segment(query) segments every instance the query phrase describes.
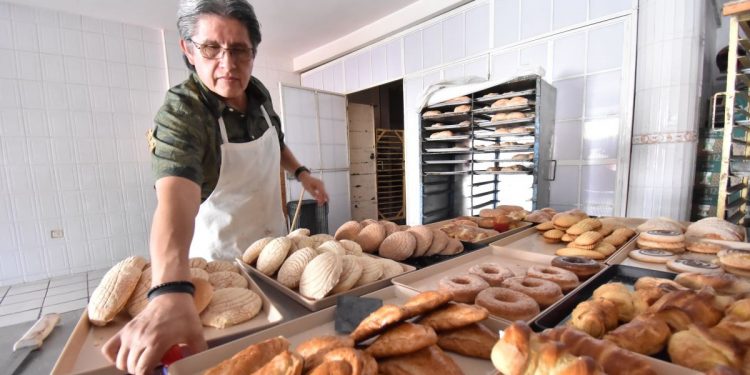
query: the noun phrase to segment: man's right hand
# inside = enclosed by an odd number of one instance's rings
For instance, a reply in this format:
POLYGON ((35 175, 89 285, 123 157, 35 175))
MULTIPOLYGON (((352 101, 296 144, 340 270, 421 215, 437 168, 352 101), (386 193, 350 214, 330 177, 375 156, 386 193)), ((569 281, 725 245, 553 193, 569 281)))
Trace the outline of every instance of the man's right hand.
POLYGON ((138 375, 149 374, 160 362, 164 354, 174 345, 186 345, 191 354, 205 350, 207 346, 204 338, 202 325, 190 294, 182 293, 171 293, 158 296, 149 302, 146 308, 134 318, 102 347, 102 352, 119 370, 138 375))

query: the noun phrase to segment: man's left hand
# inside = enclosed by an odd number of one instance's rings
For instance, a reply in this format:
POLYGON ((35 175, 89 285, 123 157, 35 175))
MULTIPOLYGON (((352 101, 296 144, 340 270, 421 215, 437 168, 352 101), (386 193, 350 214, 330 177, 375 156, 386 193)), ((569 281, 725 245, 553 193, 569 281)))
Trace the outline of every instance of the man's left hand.
POLYGON ((304 172, 299 175, 299 180, 305 190, 311 194, 317 201, 319 205, 323 205, 329 198, 325 188, 324 184, 321 180, 314 177, 308 172, 304 172))

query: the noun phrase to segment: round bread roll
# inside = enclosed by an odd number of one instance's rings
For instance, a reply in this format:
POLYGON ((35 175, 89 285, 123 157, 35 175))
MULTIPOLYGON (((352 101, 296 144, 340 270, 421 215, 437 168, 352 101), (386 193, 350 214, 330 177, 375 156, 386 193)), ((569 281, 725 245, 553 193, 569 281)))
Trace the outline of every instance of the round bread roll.
POLYGON ((331 292, 334 294, 349 290, 354 286, 361 276, 363 271, 363 267, 354 255, 345 255, 342 259, 342 270, 339 282, 334 287, 331 292))
POLYGON ((192 268, 199 268, 205 270, 207 266, 208 262, 206 259, 199 257, 194 257, 189 259, 191 269, 192 268))
POLYGON ((248 289, 240 288, 226 288, 215 291, 207 308, 201 314, 201 320, 204 325, 216 328, 224 328, 244 322, 253 318, 259 313, 262 307, 262 300, 258 294, 248 289))
POLYGON ((399 226, 395 223, 390 221, 384 220, 382 220, 378 222, 383 225, 385 227, 386 231, 386 237, 395 232, 400 231, 399 226))
POLYGON ((195 287, 194 298, 194 303, 196 310, 199 314, 206 309, 210 302, 214 293, 214 289, 210 282, 206 280, 198 278, 193 278, 191 280, 195 287))
POLYGON ((300 294, 308 298, 317 300, 325 297, 339 281, 342 271, 342 261, 341 257, 332 252, 325 252, 312 259, 305 268, 300 279, 299 290, 300 294))
POLYGON ((214 260, 209 262, 208 263, 206 269, 208 273, 218 272, 222 271, 239 272, 235 263, 225 260, 214 260))
POLYGON ((209 277, 209 273, 204 270, 205 269, 195 268, 190 268, 191 278, 197 278, 201 279, 206 280, 208 281, 209 277))
POLYGON ((280 237, 272 240, 262 250, 257 260, 256 268, 262 273, 270 276, 275 273, 285 260, 293 245, 293 241, 286 237, 280 237))
POLYGON ((410 231, 400 231, 392 234, 383 240, 379 248, 379 255, 385 258, 396 260, 405 260, 413 255, 417 245, 417 241, 414 234, 410 231))
POLYGON ((375 252, 386 237, 386 228, 381 224, 375 222, 366 226, 360 231, 355 240, 362 248, 364 252, 371 253, 375 252))
POLYGON ((372 219, 365 219, 360 222, 360 223, 362 227, 363 228, 371 224, 377 223, 379 221, 372 219))
POLYGON ((432 228, 433 235, 433 239, 431 244, 424 256, 431 256, 437 254, 444 250, 448 244, 449 237, 446 233, 439 229, 432 228))
POLYGON ((291 254, 284 262, 280 268, 277 275, 277 280, 283 285, 289 288, 293 289, 298 287, 303 272, 308 263, 314 258, 318 256, 318 252, 314 249, 308 247, 299 250, 291 254))
POLYGON ((266 245, 274 239, 273 237, 264 237, 256 241, 247 248, 241 257, 244 263, 251 265, 255 262, 263 249, 266 245))
POLYGON ((388 279, 404 273, 404 268, 397 262, 393 260, 384 258, 379 260, 381 263, 383 270, 383 274, 380 279, 388 279))
POLYGON ((303 236, 307 237, 310 236, 310 230, 306 228, 299 228, 295 230, 294 230, 287 235, 290 236, 303 236))
POLYGON ((332 240, 336 239, 332 236, 326 233, 322 233, 320 234, 316 234, 309 237, 315 241, 315 245, 310 247, 316 248, 326 241, 332 240))
POLYGON ((454 134, 452 131, 448 130, 446 130, 442 131, 436 132, 430 135, 429 138, 434 139, 451 137, 455 135, 454 134))
POLYGON ((330 240, 332 241, 327 241, 317 247, 316 250, 320 253, 328 252, 332 252, 340 256, 346 255, 346 250, 339 242, 335 240, 330 240))
POLYGON ((421 225, 416 226, 412 227, 407 231, 413 235, 416 240, 416 247, 413 254, 411 256, 415 257, 419 257, 424 255, 430 247, 433 240, 433 233, 431 229, 421 225))
POLYGON ((336 240, 340 240, 344 239, 349 240, 354 240, 362 229, 362 225, 356 221, 347 221, 338 228, 335 233, 334 237, 336 240))
POLYGON ((209 281, 215 290, 227 288, 232 287, 243 288, 247 288, 248 284, 246 279, 237 273, 226 271, 221 271, 209 274, 209 281))
POLYGON ((296 251, 296 250, 308 247, 315 247, 316 243, 313 239, 307 236, 297 235, 290 235, 286 237, 292 240, 293 244, 290 251, 296 251))
POLYGON ((349 240, 341 240, 339 241, 341 245, 345 250, 347 255, 361 256, 363 252, 361 246, 357 243, 353 241, 349 240))
POLYGON ((360 278, 357 282, 354 287, 356 287, 370 283, 380 279, 384 272, 382 264, 378 259, 367 255, 365 255, 356 258, 360 263, 363 267, 363 272, 360 278))
POLYGON ((465 105, 460 105, 455 107, 454 110, 455 113, 466 112, 471 110, 471 106, 467 104, 465 105))
POLYGON ((447 245, 444 250, 439 253, 442 255, 453 255, 461 253, 464 250, 463 245, 459 240, 450 237, 447 245))

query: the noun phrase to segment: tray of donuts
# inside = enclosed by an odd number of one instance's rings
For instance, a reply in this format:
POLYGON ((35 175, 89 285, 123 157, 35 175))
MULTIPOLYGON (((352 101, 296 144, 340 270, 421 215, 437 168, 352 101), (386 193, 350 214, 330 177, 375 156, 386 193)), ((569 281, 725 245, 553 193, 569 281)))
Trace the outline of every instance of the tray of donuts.
POLYGON ((746 351, 750 345, 750 327, 748 323, 750 307, 750 282, 730 274, 672 273, 620 265, 611 265, 564 301, 541 315, 534 322, 534 328, 538 330, 551 329, 557 327, 573 327, 589 336, 610 342, 624 349, 681 366, 684 374, 696 371, 717 371, 719 366, 728 372, 716 373, 746 373, 750 365, 750 354, 746 351))
POLYGON ((170 374, 178 375, 193 374, 259 373, 310 374, 360 374, 365 375, 388 374, 489 374, 495 372, 490 357, 492 347, 498 342, 498 331, 506 326, 502 323, 488 318, 486 309, 450 302, 450 295, 435 291, 421 293, 399 286, 391 286, 362 297, 343 297, 339 305, 321 310, 243 338, 208 350, 173 363, 168 370, 170 374), (276 368, 275 372, 261 369, 265 366, 276 368))
POLYGON ((620 218, 593 218, 578 209, 553 215, 552 220, 538 224, 533 228, 494 242, 490 245, 500 247, 550 255, 583 257, 606 263, 611 258, 621 249, 628 247, 635 240, 637 233, 631 226, 631 222, 620 218))
MULTIPOLYGON (((341 239, 337 241, 334 236, 323 234, 311 235, 308 229, 298 229, 283 237, 259 239, 248 248, 238 260, 243 269, 269 283, 280 291, 312 311, 335 305, 337 295, 361 295, 388 286, 392 277, 415 270, 415 267, 369 253, 379 246, 373 246, 373 233, 379 238, 385 236, 385 230, 382 224, 375 222, 372 227, 380 231, 368 231, 361 237, 355 235, 354 240, 341 239)), ((413 235, 408 234, 406 238, 416 243, 413 235)), ((402 243, 393 243, 389 248, 396 248, 402 243)))
POLYGON ((725 272, 744 277, 750 277, 750 251, 747 247, 744 228, 714 217, 703 219, 693 223, 683 223, 665 218, 649 219, 638 226, 640 234, 633 247, 613 257, 610 263, 628 265, 645 268, 678 273, 683 272, 691 272, 715 274, 725 272))
POLYGON ((580 258, 580 263, 573 264, 569 262, 560 263, 558 258, 527 252, 506 252, 501 249, 489 247, 431 267, 393 278, 392 282, 418 291, 423 291, 435 289, 450 292, 454 297, 454 301, 479 305, 487 309, 493 318, 509 323, 516 320, 532 321, 542 311, 556 304, 581 285, 582 281, 603 269, 602 265, 594 261, 580 258))
MULTIPOLYGON (((112 337, 148 304, 147 294, 152 282, 150 265, 147 259, 139 256, 131 256, 113 266, 104 276, 92 294, 88 305, 71 334, 56 363, 52 373, 57 374, 112 372, 116 369, 101 353, 101 346, 112 337)), ((202 258, 190 258, 192 281, 195 287, 195 304, 204 327, 204 337, 209 343, 230 340, 275 324, 283 319, 281 312, 274 306, 254 281, 233 262, 225 261, 207 261, 202 258)))

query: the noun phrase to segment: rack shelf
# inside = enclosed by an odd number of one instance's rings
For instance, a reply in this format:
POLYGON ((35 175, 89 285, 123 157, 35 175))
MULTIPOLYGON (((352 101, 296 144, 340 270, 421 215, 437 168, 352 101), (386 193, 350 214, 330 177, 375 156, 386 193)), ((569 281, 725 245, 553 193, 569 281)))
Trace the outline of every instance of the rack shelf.
POLYGON ((404 185, 403 130, 376 129, 375 140, 376 138, 376 160, 377 194, 378 215, 380 219, 395 221, 405 218, 404 185))

